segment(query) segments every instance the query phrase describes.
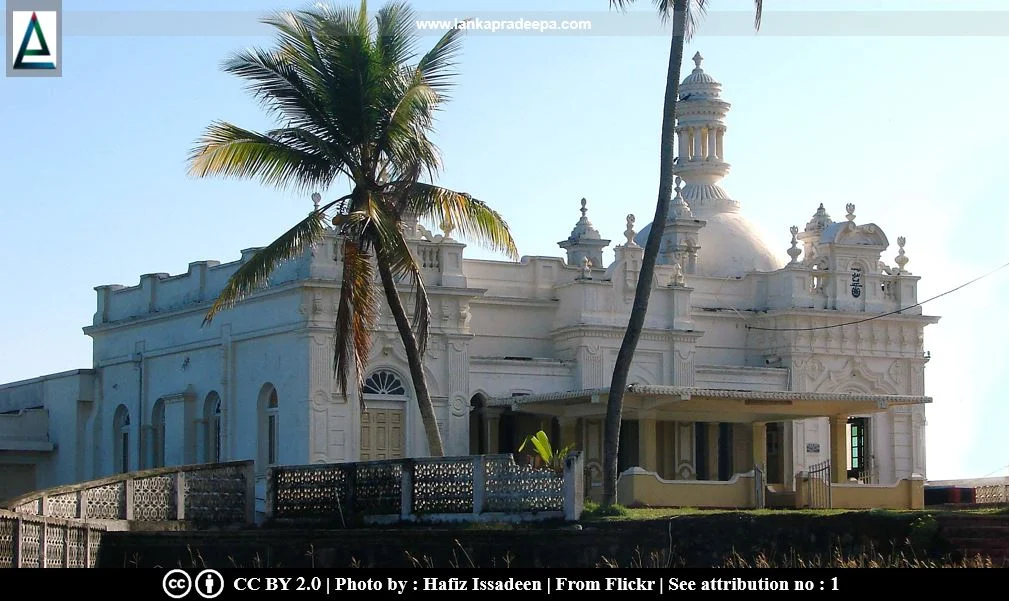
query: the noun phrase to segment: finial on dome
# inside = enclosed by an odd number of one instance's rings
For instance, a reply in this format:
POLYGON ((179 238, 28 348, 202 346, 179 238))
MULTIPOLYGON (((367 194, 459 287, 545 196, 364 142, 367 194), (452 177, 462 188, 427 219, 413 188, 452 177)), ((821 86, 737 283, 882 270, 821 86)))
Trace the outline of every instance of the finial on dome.
POLYGON ((849 222, 853 222, 855 218, 855 213, 854 215, 855 207, 855 203, 847 203, 846 208, 847 213, 846 217, 849 222))
POLYGON ((632 213, 626 216, 626 229, 623 233, 626 239, 626 247, 637 247, 639 246, 634 240, 636 233, 634 229, 635 217, 632 213))
POLYGON ((692 61, 693 60, 695 64, 695 68, 700 69, 701 67, 701 63, 703 62, 703 58, 699 51, 694 54, 692 61))
POLYGON ((587 208, 587 200, 583 197, 580 202, 581 206, 580 210, 583 219, 586 218, 587 208))
POLYGON ((322 198, 320 193, 316 192, 311 195, 313 203, 315 212, 319 210, 321 199, 322 198))

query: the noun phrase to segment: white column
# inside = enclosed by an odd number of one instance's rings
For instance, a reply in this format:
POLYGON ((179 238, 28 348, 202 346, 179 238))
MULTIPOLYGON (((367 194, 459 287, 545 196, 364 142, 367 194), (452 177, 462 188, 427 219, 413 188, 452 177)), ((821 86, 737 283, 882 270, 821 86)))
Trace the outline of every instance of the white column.
POLYGON ((693 146, 693 151, 692 160, 699 160, 703 157, 702 144, 702 130, 698 127, 693 127, 691 130, 693 146))
POLYGON ((709 160, 714 160, 717 156, 716 128, 710 126, 708 130, 707 156, 705 157, 709 160))
POLYGON ((689 156, 689 133, 687 128, 682 127, 677 131, 679 147, 678 148, 678 156, 680 157, 680 161, 688 160, 689 156))
POLYGON ((718 128, 716 131, 716 153, 719 159, 720 160, 724 161, 723 146, 724 128, 718 128))

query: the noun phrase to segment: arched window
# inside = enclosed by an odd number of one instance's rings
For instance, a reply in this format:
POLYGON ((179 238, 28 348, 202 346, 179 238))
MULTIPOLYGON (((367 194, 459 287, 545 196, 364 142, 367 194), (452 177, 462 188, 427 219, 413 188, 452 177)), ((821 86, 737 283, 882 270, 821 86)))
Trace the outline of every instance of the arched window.
POLYGON ((151 459, 153 467, 163 467, 165 464, 165 425, 166 421, 165 410, 165 403, 163 399, 158 399, 155 403, 152 412, 152 450, 151 459))
POLYGON ((114 468, 116 472, 124 473, 129 471, 130 467, 129 457, 130 441, 130 418, 128 409, 123 405, 119 405, 114 413, 113 436, 114 468))
POLYGON ((406 396, 406 391, 400 379, 394 372, 387 370, 379 370, 372 374, 364 383, 363 392, 366 394, 373 394, 387 396, 406 396))
POLYGON ((207 397, 204 404, 204 418, 206 426, 204 435, 205 447, 204 445, 205 453, 204 460, 208 463, 215 463, 221 461, 222 437, 222 402, 220 396, 215 392, 210 392, 207 397))
POLYGON ((264 472, 267 467, 277 465, 279 461, 279 440, 280 436, 279 423, 279 398, 276 388, 271 384, 265 384, 260 391, 259 400, 260 417, 259 458, 260 469, 264 472))

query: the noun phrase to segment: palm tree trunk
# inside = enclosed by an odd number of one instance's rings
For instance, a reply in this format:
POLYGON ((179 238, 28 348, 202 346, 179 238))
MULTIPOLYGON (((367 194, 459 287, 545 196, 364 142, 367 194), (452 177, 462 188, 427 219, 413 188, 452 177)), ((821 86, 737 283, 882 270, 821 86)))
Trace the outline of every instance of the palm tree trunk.
POLYGON ((668 67, 661 128, 659 188, 655 214, 647 240, 628 325, 615 364, 608 395, 604 438, 603 487, 603 503, 609 505, 616 503, 616 485, 618 465, 618 453, 623 399, 633 358, 643 327, 653 284, 655 266, 671 201, 674 178, 675 111, 685 35, 687 0, 674 0, 673 29, 668 67))
MULTIPOLYGON (((411 327, 393 275, 386 261, 379 259, 377 262, 386 298, 404 346, 415 394, 428 442, 429 450, 432 456, 444 456, 444 449, 425 375, 422 358, 418 348, 417 340, 411 327)), ((382 249, 378 248, 380 258, 382 249)))

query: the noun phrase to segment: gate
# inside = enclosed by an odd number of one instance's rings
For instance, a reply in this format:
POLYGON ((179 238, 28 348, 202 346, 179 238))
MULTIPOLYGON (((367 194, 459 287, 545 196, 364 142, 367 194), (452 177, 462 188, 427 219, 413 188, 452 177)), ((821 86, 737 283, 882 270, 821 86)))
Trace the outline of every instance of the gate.
POLYGON ((807 506, 811 508, 832 508, 831 491, 831 462, 828 460, 811 466, 808 470, 807 493, 807 506))

